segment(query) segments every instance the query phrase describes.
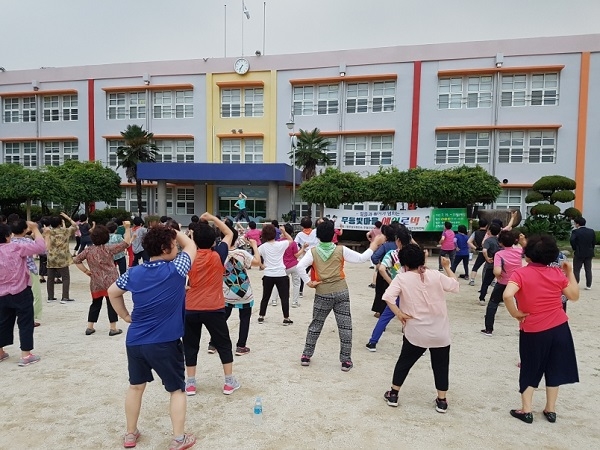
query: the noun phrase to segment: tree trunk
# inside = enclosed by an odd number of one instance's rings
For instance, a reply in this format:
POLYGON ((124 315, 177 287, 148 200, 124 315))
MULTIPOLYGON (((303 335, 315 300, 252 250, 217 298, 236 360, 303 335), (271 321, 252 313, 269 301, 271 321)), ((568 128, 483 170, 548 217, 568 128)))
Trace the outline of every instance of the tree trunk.
POLYGON ((320 213, 319 217, 321 218, 325 217, 325 204, 320 204, 320 213))
POLYGON ((136 178, 136 190, 138 209, 138 216, 141 217, 143 208, 142 203, 142 187, 141 180, 136 178))
POLYGON ((309 218, 312 218, 312 205, 314 204, 310 203, 307 203, 308 215, 309 218))
POLYGON ((26 219, 27 221, 31 221, 31 201, 32 200, 28 199, 26 201, 26 219))

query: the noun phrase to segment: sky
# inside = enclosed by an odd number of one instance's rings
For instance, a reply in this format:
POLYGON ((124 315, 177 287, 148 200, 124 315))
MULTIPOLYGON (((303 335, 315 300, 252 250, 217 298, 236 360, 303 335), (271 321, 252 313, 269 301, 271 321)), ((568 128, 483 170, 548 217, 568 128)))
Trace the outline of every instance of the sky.
POLYGON ((253 54, 257 50, 263 51, 263 4, 266 12, 264 54, 282 54, 434 43, 600 33, 600 0, 446 0, 266 0, 244 0, 250 19, 243 15, 242 0, 0 0, 0 67, 10 70, 131 62, 222 57, 239 57, 242 53, 242 24, 244 55, 253 54))

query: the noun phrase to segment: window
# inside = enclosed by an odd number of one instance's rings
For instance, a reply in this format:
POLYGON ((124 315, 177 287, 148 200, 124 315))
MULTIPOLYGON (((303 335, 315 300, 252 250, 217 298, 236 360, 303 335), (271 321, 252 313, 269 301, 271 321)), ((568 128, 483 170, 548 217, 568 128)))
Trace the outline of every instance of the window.
MULTIPOLYGON (((246 210, 251 219, 254 219, 258 217, 265 218, 266 216, 266 198, 262 198, 262 193, 260 197, 254 196, 246 200, 246 210)), ((234 205, 238 199, 237 197, 221 196, 219 198, 219 206, 218 213, 221 217, 225 217, 229 216, 234 218, 239 210, 234 205)))
POLYGON ((4 123, 16 123, 20 121, 20 98, 6 98, 3 100, 4 106, 4 123))
POLYGON ((225 118, 232 117, 241 117, 241 89, 221 89, 221 117, 225 118))
POLYGON ((34 168, 38 166, 37 147, 37 142, 8 142, 4 144, 4 154, 3 163, 9 163, 20 164, 25 167, 34 168))
POLYGON ((250 89, 244 89, 244 117, 262 117, 264 112, 264 92, 263 88, 254 88, 250 89))
POLYGON ((368 112, 369 92, 369 83, 353 83, 347 85, 347 90, 346 94, 347 98, 346 103, 346 113, 364 113, 368 112))
POLYGON ((501 132, 499 136, 499 142, 498 159, 499 163, 556 163, 556 132, 548 130, 545 131, 530 131, 526 133, 522 131, 501 132))
POLYGON ((174 118, 178 119, 185 118, 193 118, 193 91, 189 90, 185 90, 183 91, 157 91, 153 93, 153 118, 158 119, 169 119, 174 118))
POLYGON ((78 120, 78 95, 66 95, 62 97, 62 119, 65 121, 73 121, 78 120))
POLYGON ((176 215, 193 215, 195 210, 194 207, 194 188, 176 188, 176 215))
POLYGON ((326 139, 328 143, 325 152, 328 157, 330 161, 328 166, 334 166, 334 167, 338 165, 338 139, 334 137, 335 138, 328 138, 326 139))
POLYGON ((107 152, 107 163, 109 167, 116 168, 120 162, 118 159, 117 154, 118 147, 125 145, 125 141, 121 140, 111 140, 107 142, 108 151, 107 152))
MULTIPOLYGON (((74 121, 78 120, 78 95, 65 95, 61 96, 55 95, 57 96, 43 96, 43 122, 64 121, 74 121)), ((33 102, 29 101, 29 111, 31 107, 35 107, 35 98, 33 102)))
POLYGON ((522 189, 517 189, 511 188, 509 189, 502 189, 501 193, 495 202, 495 208, 500 209, 521 209, 522 203, 524 198, 522 189))
POLYGON ((318 86, 318 115, 334 114, 338 114, 339 96, 339 87, 338 83, 333 85, 326 85, 318 86))
POLYGON ((3 98, 3 123, 36 122, 36 96, 29 96, 31 97, 13 98, 3 98))
POLYGON ((20 164, 21 160, 21 152, 19 143, 4 143, 4 162, 8 164, 20 164))
POLYGON ((385 81, 383 82, 375 82, 373 85, 373 112, 383 112, 394 111, 395 107, 395 101, 396 81, 385 81))
POLYGON ((559 78, 558 73, 545 73, 543 74, 531 74, 503 75, 502 80, 501 106, 513 107, 530 105, 533 106, 550 106, 558 104, 558 89, 559 78))
POLYGON ((529 148, 528 163, 555 163, 556 152, 555 131, 531 131, 529 134, 529 148))
POLYGON ((394 111, 395 107, 396 81, 382 81, 384 82, 364 83, 354 83, 348 84, 346 91, 346 113, 364 113, 368 112, 370 103, 372 112, 383 112, 394 111))
MULTIPOLYGON (((137 196, 135 187, 123 187, 122 190, 121 196, 114 202, 108 205, 109 207, 113 208, 117 208, 124 209, 127 211, 132 212, 137 214, 138 209, 137 206, 137 196)), ((144 187, 142 189, 142 206, 145 211, 146 206, 148 194, 148 188, 144 187)), ((170 187, 166 189, 169 191, 170 187)))
MULTIPOLYGON (((173 201, 173 188, 166 188, 166 203, 167 205, 166 214, 174 214, 173 201)), ((155 212, 162 215, 164 212, 158 210, 158 189, 155 189, 155 200, 156 198, 154 209, 155 212)))
POLYGON ((295 86, 293 89, 293 107, 294 115, 300 116, 313 115, 314 111, 314 86, 295 86))
POLYGON ((194 163, 194 140, 183 140, 181 141, 176 141, 176 161, 179 163, 194 163))
POLYGON ((244 163, 263 163, 263 139, 244 139, 244 163))
POLYGON ((263 147, 263 139, 223 139, 221 143, 222 159, 222 163, 229 163, 233 164, 242 163, 262 163, 264 154, 263 147))
POLYGON ((165 140, 157 140, 156 145, 158 149, 158 152, 156 156, 156 162, 173 162, 173 153, 174 155, 173 146, 173 141, 165 140))
POLYGON ((436 143, 435 164, 488 164, 490 157, 490 132, 464 132, 462 133, 437 133, 436 138, 436 143))
POLYGON ((71 159, 74 160, 78 160, 78 142, 63 142, 53 141, 51 142, 44 142, 43 154, 44 160, 44 165, 49 166, 60 166, 66 161, 71 159))
POLYGON ((492 76, 477 76, 475 77, 469 77, 467 81, 467 108, 488 108, 492 106, 492 76))
POLYGON ((127 92, 125 93, 109 93, 107 97, 107 116, 109 120, 118 119, 146 119, 146 92, 127 92))
POLYGON ((37 167, 38 165, 37 146, 37 142, 22 142, 23 150, 23 166, 28 167, 37 167))
POLYGON ((363 166, 368 165, 373 166, 388 165, 392 165, 393 145, 393 135, 379 135, 375 136, 349 136, 344 139, 344 162, 346 166, 363 166))
POLYGON ((438 81, 438 105, 439 109, 459 109, 462 107, 462 103, 463 81, 461 77, 456 78, 440 78, 438 81))

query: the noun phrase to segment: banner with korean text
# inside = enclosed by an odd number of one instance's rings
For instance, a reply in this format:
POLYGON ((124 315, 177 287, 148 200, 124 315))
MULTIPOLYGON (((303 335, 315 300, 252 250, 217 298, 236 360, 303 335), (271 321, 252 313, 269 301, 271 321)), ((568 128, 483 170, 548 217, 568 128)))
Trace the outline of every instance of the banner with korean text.
POLYGON ((452 223, 452 227, 455 231, 458 225, 464 225, 468 227, 468 220, 466 208, 420 208, 413 210, 364 211, 363 211, 325 208, 325 216, 335 221, 336 225, 342 224, 343 228, 349 230, 362 230, 367 231, 371 230, 376 222, 380 221, 385 225, 394 222, 398 222, 405 225, 411 231, 438 231, 440 232, 444 230, 444 222, 448 221, 452 223))

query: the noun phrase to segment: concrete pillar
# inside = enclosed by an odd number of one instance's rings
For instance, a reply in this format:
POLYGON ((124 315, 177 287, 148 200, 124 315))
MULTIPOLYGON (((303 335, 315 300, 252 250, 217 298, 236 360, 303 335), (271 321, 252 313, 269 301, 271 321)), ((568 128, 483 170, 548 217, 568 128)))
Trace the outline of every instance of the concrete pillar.
POLYGON ((157 209, 156 214, 159 216, 167 215, 167 206, 166 185, 166 181, 160 179, 157 186, 157 209))
POLYGON ((196 215, 200 216, 207 211, 207 204, 206 200, 207 192, 206 185, 202 184, 195 184, 194 187, 194 209, 196 215))
POLYGON ((280 218, 278 214, 278 197, 279 191, 277 182, 269 182, 268 187, 267 208, 266 215, 267 215, 266 219, 272 220, 275 219, 279 220, 280 218))

